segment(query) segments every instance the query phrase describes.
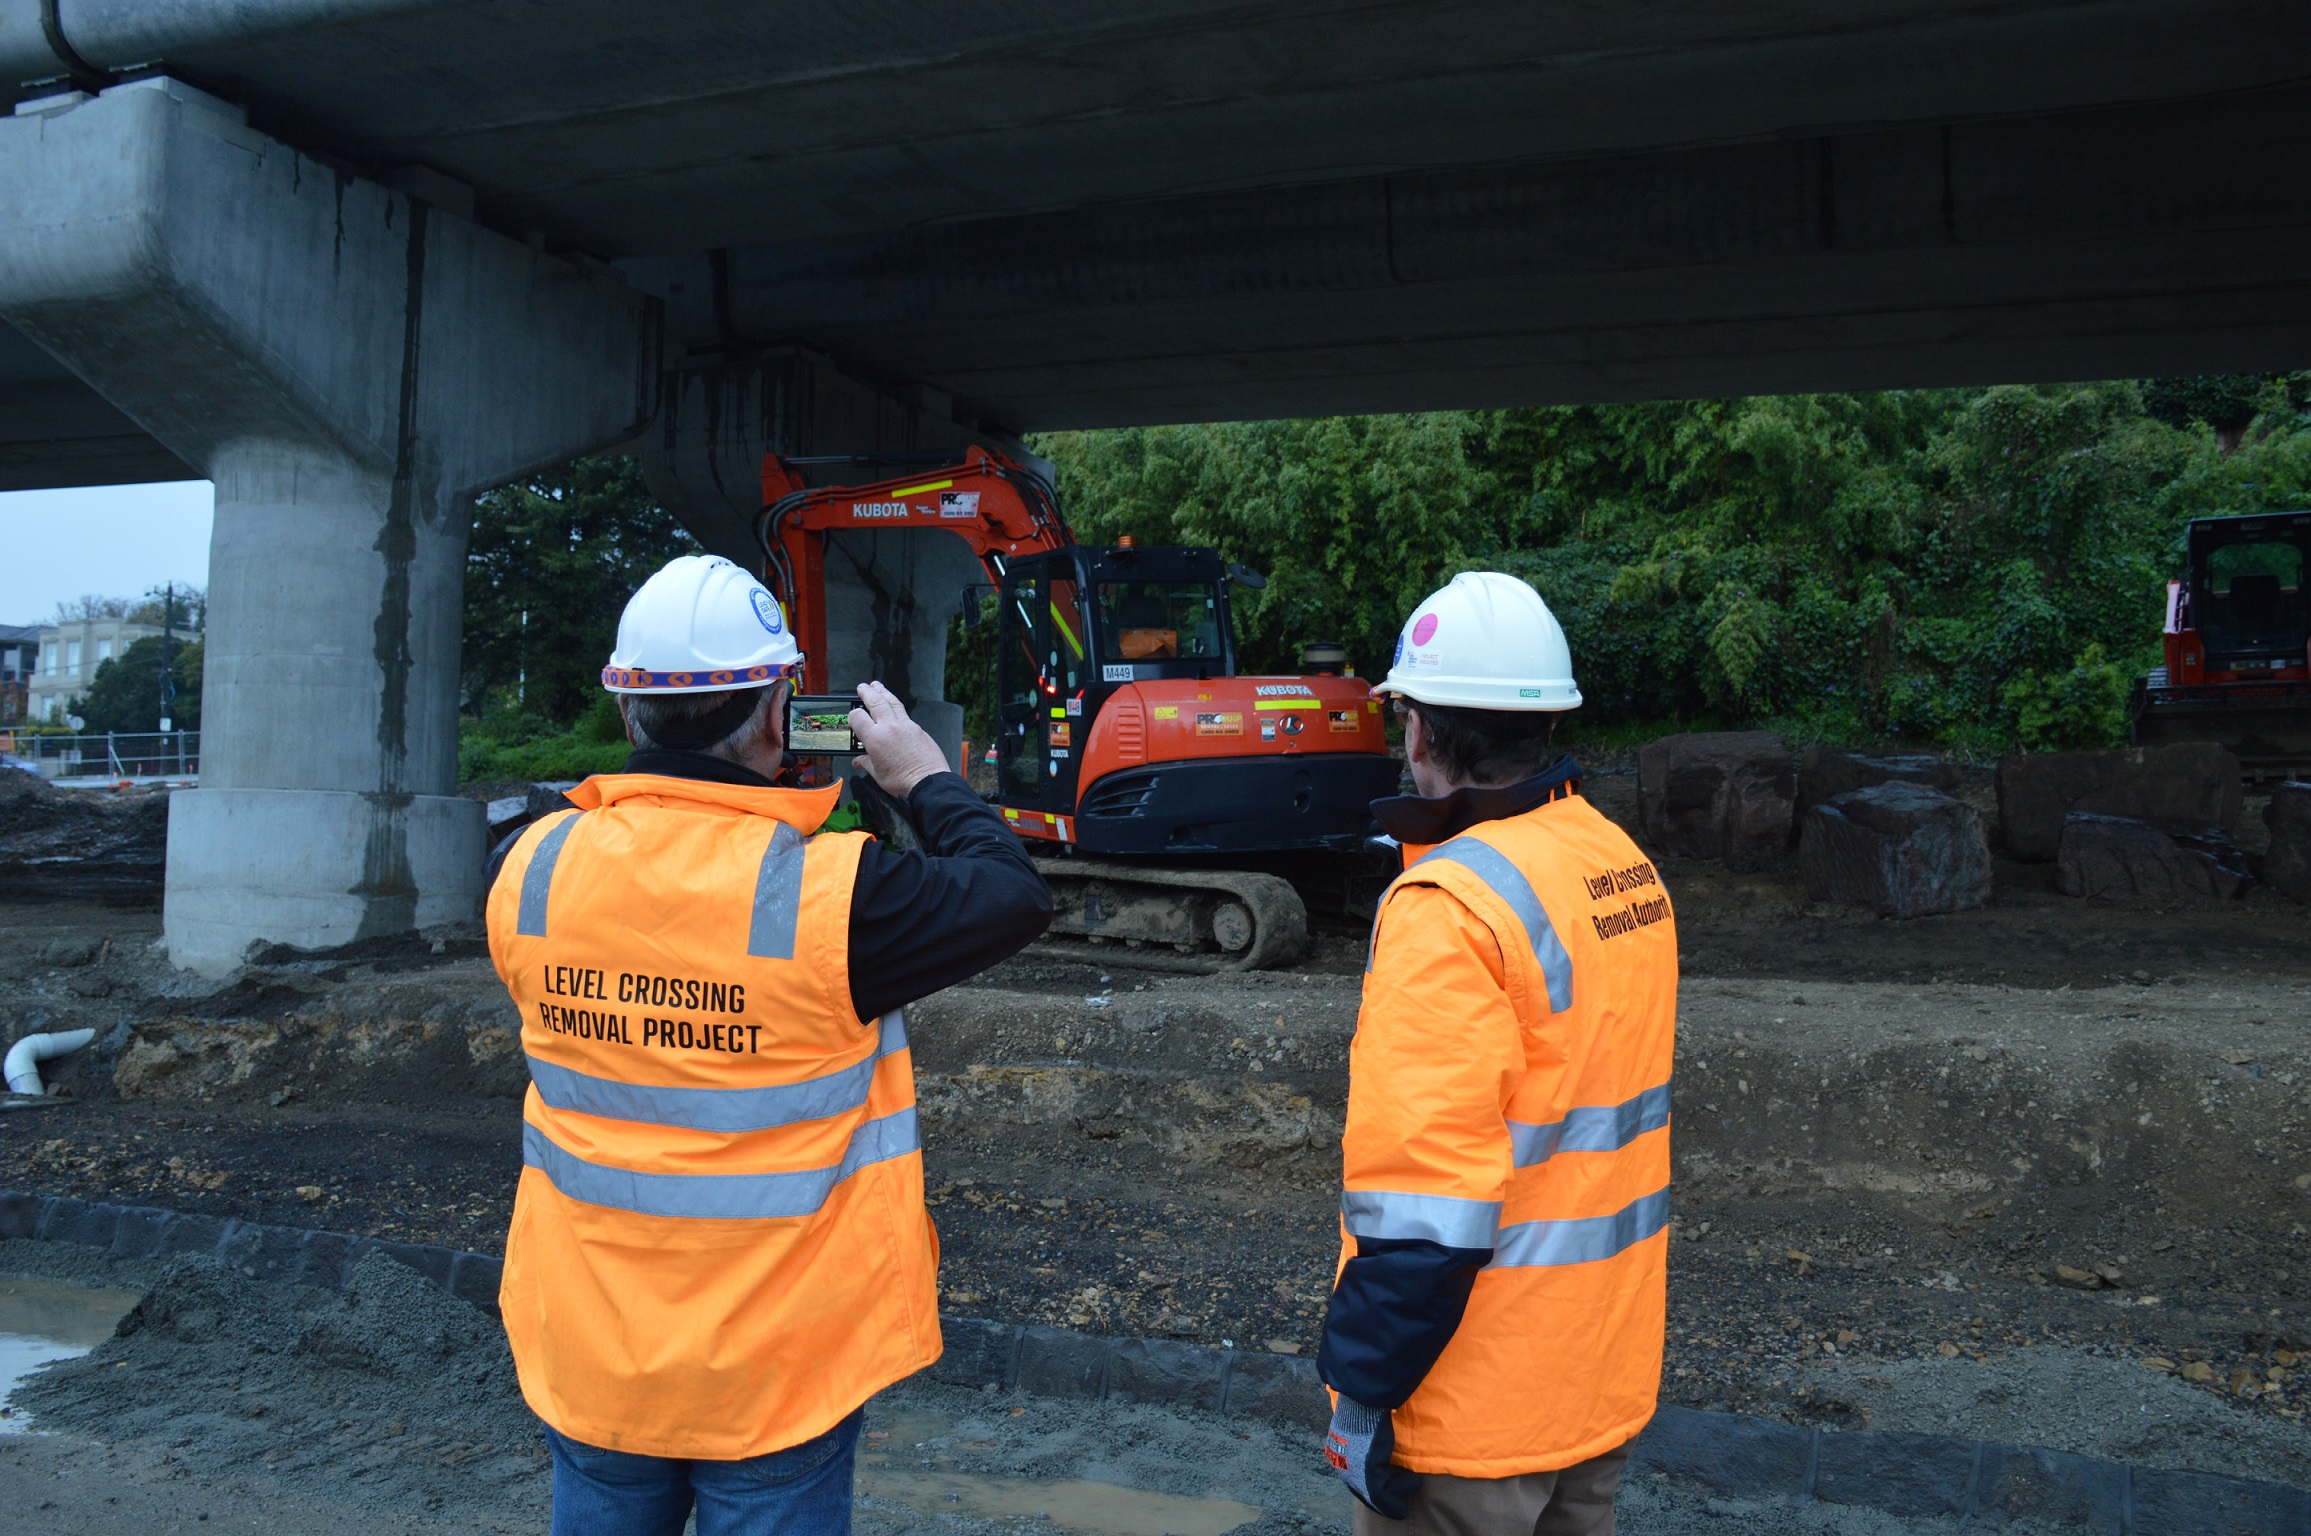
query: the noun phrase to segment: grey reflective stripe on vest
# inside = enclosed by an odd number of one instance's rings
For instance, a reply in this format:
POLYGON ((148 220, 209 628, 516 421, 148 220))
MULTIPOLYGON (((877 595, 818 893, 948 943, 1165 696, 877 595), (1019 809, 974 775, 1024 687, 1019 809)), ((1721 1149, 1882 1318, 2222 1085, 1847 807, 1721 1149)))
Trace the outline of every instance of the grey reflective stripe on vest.
POLYGON ((1472 872, 1507 905, 1525 929, 1535 959, 1542 972, 1552 1012, 1564 1012, 1573 1005, 1573 965, 1531 883, 1507 856, 1478 839, 1462 836, 1437 847, 1414 863, 1413 869, 1436 859, 1458 863, 1472 872))
POLYGON ((801 900, 807 839, 790 825, 782 822, 777 823, 765 850, 758 875, 747 954, 758 958, 793 959, 801 900))
POLYGON ((1429 1194, 1383 1191, 1344 1191, 1341 1206, 1344 1225, 1352 1236, 1382 1240, 1427 1240, 1453 1249, 1492 1249, 1502 1204, 1429 1194))
POLYGON ((528 1068, 542 1100, 555 1109, 616 1119, 720 1133, 760 1131, 834 1116, 866 1106, 878 1061, 908 1047, 902 1012, 894 1011, 882 1018, 879 1045, 873 1056, 836 1072, 790 1084, 743 1088, 668 1087, 639 1085, 593 1076, 532 1056, 528 1068))
POLYGON ((647 1215, 707 1219, 759 1220, 808 1216, 820 1210, 836 1186, 864 1167, 915 1152, 920 1148, 914 1107, 860 1124, 839 1164, 823 1168, 764 1174, 653 1174, 588 1162, 558 1145, 534 1125, 524 1123, 524 1163, 540 1170, 564 1196, 580 1202, 647 1215))
POLYGON ((572 814, 558 821, 543 834, 524 872, 520 893, 516 930, 517 935, 546 937, 550 890, 557 862, 568 834, 580 815, 572 814))
POLYGON ((1514 1167, 1525 1168, 1545 1163, 1557 1152, 1613 1152, 1626 1146, 1637 1137, 1668 1125, 1670 1117, 1670 1085, 1665 1083, 1646 1090, 1620 1105, 1571 1108, 1562 1120, 1545 1126, 1508 1120, 1514 1167))
POLYGON ((1666 1186, 1612 1214, 1598 1217, 1515 1223, 1500 1228, 1490 1268, 1554 1266, 1593 1262, 1611 1258, 1661 1231, 1668 1221, 1669 1192, 1666 1186))

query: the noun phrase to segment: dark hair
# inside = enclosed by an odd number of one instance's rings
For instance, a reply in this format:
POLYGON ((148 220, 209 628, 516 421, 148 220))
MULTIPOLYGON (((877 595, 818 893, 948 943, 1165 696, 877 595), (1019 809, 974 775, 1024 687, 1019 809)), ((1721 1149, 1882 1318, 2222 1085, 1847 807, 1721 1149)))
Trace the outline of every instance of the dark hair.
POLYGON ((1428 744, 1438 763, 1452 778, 1464 784, 1487 785, 1514 783, 1543 773, 1555 759, 1551 741, 1559 713, 1552 711, 1502 711, 1434 705, 1407 699, 1404 703, 1421 716, 1428 744))
POLYGON ((699 693, 626 695, 627 721, 643 745, 676 750, 714 752, 731 744, 751 723, 765 700, 783 685, 775 684, 765 687, 699 693))

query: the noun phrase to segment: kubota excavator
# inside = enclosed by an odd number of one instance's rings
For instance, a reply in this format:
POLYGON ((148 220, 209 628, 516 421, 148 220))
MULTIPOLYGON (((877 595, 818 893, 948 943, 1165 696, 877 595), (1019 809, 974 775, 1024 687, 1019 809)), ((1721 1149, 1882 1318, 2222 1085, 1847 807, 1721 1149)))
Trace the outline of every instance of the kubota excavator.
POLYGON ((1111 958, 1177 970, 1253 969, 1295 959, 1306 940, 1306 904, 1277 867, 1295 857, 1354 856, 1364 848, 1371 800, 1394 792, 1400 775, 1368 686, 1336 671, 1297 676, 1238 676, 1230 587, 1265 585, 1261 576, 1204 548, 1081 545, 1075 541, 1049 486, 1029 469, 976 446, 959 460, 870 485, 807 487, 799 470, 814 461, 766 456, 757 529, 771 589, 785 605, 806 658, 805 692, 823 695, 861 680, 829 678, 825 662, 824 537, 830 530, 943 529, 966 540, 997 595, 997 801, 1007 822, 1039 853, 1055 898, 1054 933, 1106 946, 1111 958))

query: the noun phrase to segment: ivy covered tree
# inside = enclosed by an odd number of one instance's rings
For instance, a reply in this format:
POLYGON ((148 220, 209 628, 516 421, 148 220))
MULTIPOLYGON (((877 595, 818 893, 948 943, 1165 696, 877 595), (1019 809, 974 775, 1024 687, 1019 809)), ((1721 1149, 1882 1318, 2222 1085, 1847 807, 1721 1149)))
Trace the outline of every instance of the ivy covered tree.
MULTIPOLYGON (((2260 415, 2228 454, 2205 426, 2148 409, 2142 387, 2129 382, 1695 401, 1061 433, 1037 441, 1058 466, 1062 502, 1084 538, 1205 544, 1270 573, 1268 590, 1236 594, 1247 664, 1288 670, 1306 640, 1342 639, 1361 673, 1383 670, 1409 605, 1460 570, 1490 565, 1531 580, 1566 626, 1587 700, 1576 729, 1770 723, 1819 740, 1924 740, 1976 749, 2121 741, 2127 687, 2156 658, 2163 582, 2179 570, 2182 526, 2193 516, 2311 506, 2311 424, 2268 379, 2260 415)), ((984 684, 951 662, 955 698, 984 684)))

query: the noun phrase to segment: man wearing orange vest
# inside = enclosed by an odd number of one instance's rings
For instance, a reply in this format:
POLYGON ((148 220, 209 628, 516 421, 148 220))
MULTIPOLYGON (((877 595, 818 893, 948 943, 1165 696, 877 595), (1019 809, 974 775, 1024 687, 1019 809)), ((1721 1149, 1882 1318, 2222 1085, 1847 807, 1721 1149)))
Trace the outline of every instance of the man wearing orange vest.
POLYGON ((905 804, 926 851, 897 853, 856 832, 820 832, 841 790, 780 787, 785 699, 803 660, 769 591, 727 559, 676 558, 628 603, 603 684, 617 695, 634 750, 621 773, 590 778, 508 850, 487 902, 491 956, 519 1008, 532 1085, 524 1107, 523 1162, 499 1298, 524 1397, 548 1427, 555 1536, 678 1536, 695 1506, 698 1536, 812 1536, 849 1530, 854 1447, 865 1400, 939 1357, 935 1236, 925 1206, 904 1004, 995 964, 1044 930, 1051 898, 1019 843, 887 690, 868 683, 850 720, 875 783, 905 804))
POLYGON ((1378 693, 1395 696, 1417 795, 1375 803, 1382 827, 1401 844, 1405 866, 1379 907, 1352 1054, 1344 1149, 1343 1252, 1318 1364, 1337 1401, 1326 1457, 1355 1494, 1357 1532, 1612 1536, 1614 1493, 1630 1442, 1655 1411, 1664 1342, 1669 1106, 1678 965, 1671 903, 1645 854, 1579 794, 1578 767, 1549 747, 1557 715, 1581 703, 1563 631, 1533 589, 1507 574, 1463 573, 1415 609, 1378 693))

